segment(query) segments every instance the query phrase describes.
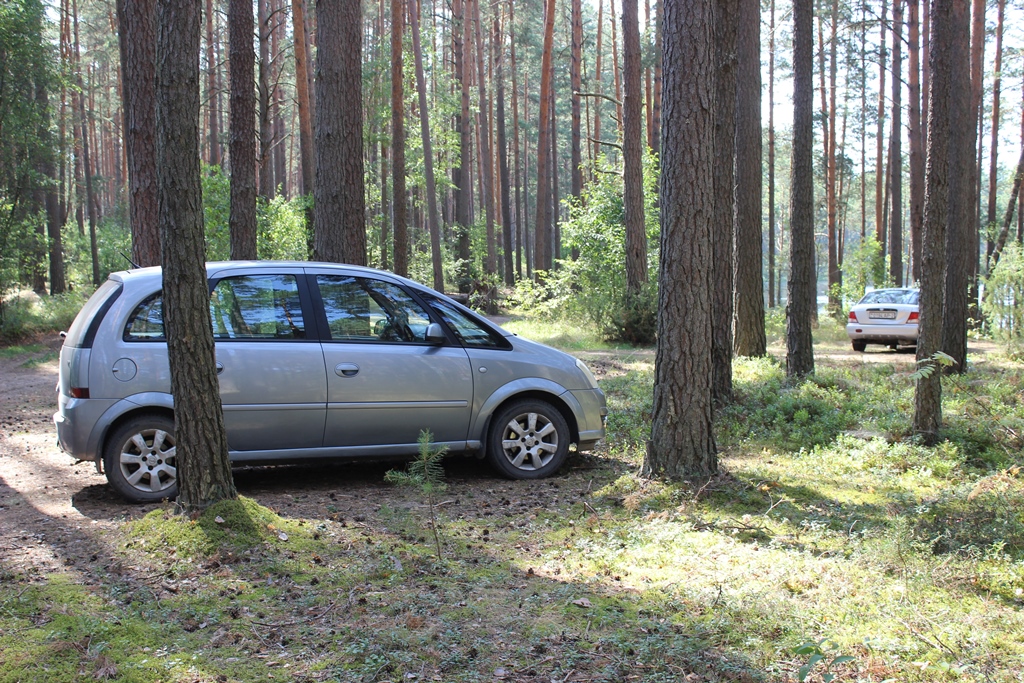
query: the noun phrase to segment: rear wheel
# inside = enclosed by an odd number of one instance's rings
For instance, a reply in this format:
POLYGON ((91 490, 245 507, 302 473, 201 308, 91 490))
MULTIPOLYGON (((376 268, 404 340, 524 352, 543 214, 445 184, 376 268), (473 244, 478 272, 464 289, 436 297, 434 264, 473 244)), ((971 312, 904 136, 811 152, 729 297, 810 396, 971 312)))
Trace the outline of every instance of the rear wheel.
POLYGON ((104 455, 104 468, 109 483, 120 495, 133 502, 144 503, 176 498, 178 491, 176 469, 176 444, 173 419, 163 415, 150 414, 135 417, 117 429, 108 440, 104 455))
POLYGON ((529 399, 512 403, 494 415, 489 434, 487 451, 489 460, 502 475, 514 479, 538 479, 547 477, 558 471, 566 460, 571 436, 566 420, 555 407, 544 401, 529 399))
POLYGON ((853 350, 857 352, 864 352, 866 348, 866 342, 862 341, 853 341, 852 346, 853 350))

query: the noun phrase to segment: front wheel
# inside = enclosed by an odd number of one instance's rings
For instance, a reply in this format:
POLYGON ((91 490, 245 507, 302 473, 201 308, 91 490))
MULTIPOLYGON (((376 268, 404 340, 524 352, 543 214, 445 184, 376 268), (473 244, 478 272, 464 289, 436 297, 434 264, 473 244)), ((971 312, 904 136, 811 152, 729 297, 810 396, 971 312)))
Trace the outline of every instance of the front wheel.
POLYGON ((488 458, 501 474, 511 479, 538 479, 550 476, 559 470, 566 460, 571 436, 566 420, 555 407, 544 401, 528 399, 510 404, 494 415, 488 438, 487 449, 488 458))
POLYGON ((104 455, 104 469, 109 483, 118 493, 131 502, 147 503, 176 498, 178 491, 176 468, 176 444, 173 419, 162 415, 142 415, 129 421, 116 430, 108 440, 104 455))
POLYGON ((866 342, 860 341, 853 341, 852 346, 853 350, 857 352, 864 352, 866 348, 866 342))

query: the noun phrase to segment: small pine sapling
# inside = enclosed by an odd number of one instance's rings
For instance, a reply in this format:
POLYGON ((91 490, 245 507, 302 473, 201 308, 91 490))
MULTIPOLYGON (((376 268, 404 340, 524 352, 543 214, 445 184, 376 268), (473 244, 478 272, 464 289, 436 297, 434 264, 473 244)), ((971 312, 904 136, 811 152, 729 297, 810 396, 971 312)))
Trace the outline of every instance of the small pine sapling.
POLYGON ((393 484, 417 488, 426 497, 429 511, 429 525, 434 538, 438 562, 442 561, 442 550, 436 517, 437 496, 447 488, 444 478, 444 472, 441 462, 447 450, 446 447, 434 448, 430 446, 433 436, 429 430, 421 430, 418 441, 419 449, 417 457, 408 463, 406 471, 390 470, 385 475, 385 480, 393 484))

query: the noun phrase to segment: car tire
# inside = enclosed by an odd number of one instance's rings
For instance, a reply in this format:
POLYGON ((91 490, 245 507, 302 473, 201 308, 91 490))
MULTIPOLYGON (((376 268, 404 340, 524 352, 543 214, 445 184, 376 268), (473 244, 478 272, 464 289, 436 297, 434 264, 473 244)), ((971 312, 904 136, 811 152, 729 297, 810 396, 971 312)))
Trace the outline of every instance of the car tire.
POLYGON ((147 503, 176 498, 178 491, 176 472, 176 445, 173 420, 166 415, 148 414, 133 418, 116 429, 108 439, 104 454, 104 468, 107 479, 112 488, 129 501, 139 503, 147 503))
POLYGON ((514 402, 499 410, 492 418, 487 445, 487 455, 492 464, 502 475, 512 479, 540 479, 550 476, 559 470, 567 459, 570 439, 570 431, 564 417, 554 406, 544 401, 528 399, 514 402))
POLYGON ((866 348, 866 342, 860 341, 853 341, 852 346, 853 350, 857 352, 864 352, 866 348))

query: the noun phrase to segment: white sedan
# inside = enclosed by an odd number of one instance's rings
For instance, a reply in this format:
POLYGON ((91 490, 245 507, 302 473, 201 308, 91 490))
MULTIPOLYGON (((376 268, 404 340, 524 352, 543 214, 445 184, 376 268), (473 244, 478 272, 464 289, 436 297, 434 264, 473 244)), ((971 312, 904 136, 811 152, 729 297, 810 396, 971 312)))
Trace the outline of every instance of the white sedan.
POLYGON ((902 346, 916 346, 919 332, 919 290, 907 288, 890 288, 870 291, 856 304, 850 310, 846 329, 855 351, 862 352, 869 343, 884 345, 895 350, 902 346))

